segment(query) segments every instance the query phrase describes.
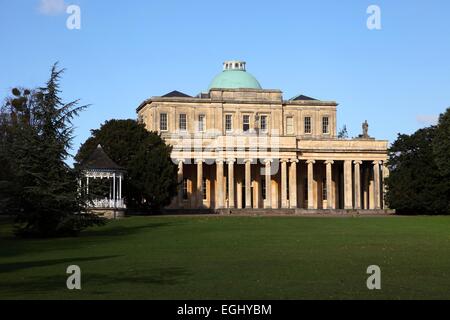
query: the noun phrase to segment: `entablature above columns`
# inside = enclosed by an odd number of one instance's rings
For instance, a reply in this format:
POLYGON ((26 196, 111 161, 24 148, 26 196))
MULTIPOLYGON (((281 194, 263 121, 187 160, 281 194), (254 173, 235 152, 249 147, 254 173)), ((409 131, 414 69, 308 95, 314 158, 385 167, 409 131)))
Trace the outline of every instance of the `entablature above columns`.
POLYGON ((329 153, 302 153, 298 158, 302 161, 306 161, 309 159, 314 159, 318 161, 335 161, 333 162, 340 161, 371 161, 371 162, 375 161, 386 162, 387 160, 387 153, 329 153))
POLYGON ((357 153, 367 153, 380 152, 387 153, 388 145, 388 141, 382 140, 336 140, 330 139, 332 140, 298 140, 297 147, 299 151, 304 152, 311 152, 342 153, 346 152, 357 153))

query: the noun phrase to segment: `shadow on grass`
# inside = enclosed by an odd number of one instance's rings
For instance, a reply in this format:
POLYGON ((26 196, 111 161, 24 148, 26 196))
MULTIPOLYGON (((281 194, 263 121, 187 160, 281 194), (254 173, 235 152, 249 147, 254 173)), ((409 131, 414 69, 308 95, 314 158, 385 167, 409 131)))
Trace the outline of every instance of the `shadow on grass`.
POLYGON ((99 229, 95 227, 87 230, 81 233, 80 238, 91 237, 107 237, 126 236, 155 229, 177 225, 180 223, 170 222, 165 222, 163 223, 150 223, 132 226, 126 226, 121 225, 115 226, 109 226, 107 224, 104 228, 99 229))
POLYGON ((114 256, 100 256, 94 257, 74 258, 56 259, 50 260, 46 260, 28 261, 22 262, 4 263, 0 264, 0 273, 14 272, 19 270, 32 268, 39 267, 44 267, 61 264, 69 265, 72 264, 79 264, 80 262, 95 261, 115 258, 120 256, 116 255, 114 256))
MULTIPOLYGON (((3 234, 0 234, 0 240, 2 243, 0 246, 0 258, 4 258, 24 255, 41 251, 74 250, 81 249, 92 244, 96 244, 116 238, 124 238, 132 235, 151 231, 157 229, 178 225, 183 222, 154 222, 140 221, 134 225, 126 225, 127 220, 124 225, 115 225, 112 223, 103 227, 93 227, 81 233, 80 236, 73 238, 36 239, 23 239, 15 237, 10 234, 5 237, 3 234)), ((120 223, 121 221, 116 221, 120 223)))
POLYGON ((135 275, 132 271, 127 272, 107 274, 83 272, 81 277, 82 287, 82 291, 69 291, 66 286, 67 275, 63 274, 59 274, 54 276, 34 277, 26 278, 15 281, 9 281, 7 287, 0 288, 0 298, 13 299, 25 299, 29 298, 34 299, 57 299, 70 298, 72 294, 79 298, 99 298, 111 296, 127 298, 131 295, 136 296, 139 291, 139 299, 146 299, 145 292, 152 292, 152 286, 175 286, 187 280, 192 275, 185 268, 177 267, 168 267, 134 271, 140 273, 135 275))

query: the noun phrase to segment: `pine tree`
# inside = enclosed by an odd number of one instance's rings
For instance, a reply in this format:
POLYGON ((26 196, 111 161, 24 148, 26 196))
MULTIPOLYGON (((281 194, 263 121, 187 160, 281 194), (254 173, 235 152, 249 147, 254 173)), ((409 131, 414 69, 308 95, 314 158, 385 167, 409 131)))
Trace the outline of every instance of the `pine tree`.
POLYGON ((88 212, 85 199, 78 193, 78 173, 67 165, 65 161, 69 155, 73 134, 72 119, 88 106, 78 106, 78 100, 64 104, 59 96, 59 81, 64 70, 58 70, 56 63, 52 68, 50 78, 45 87, 40 88, 29 94, 27 100, 21 98, 20 91, 13 90, 14 98, 9 100, 2 112, 5 146, 6 151, 2 156, 7 158, 13 176, 3 180, 3 185, 10 183, 15 186, 14 191, 9 194, 9 202, 5 210, 16 215, 17 234, 23 236, 33 236, 46 237, 66 235, 75 235, 84 228, 91 225, 103 223, 103 220, 88 212))

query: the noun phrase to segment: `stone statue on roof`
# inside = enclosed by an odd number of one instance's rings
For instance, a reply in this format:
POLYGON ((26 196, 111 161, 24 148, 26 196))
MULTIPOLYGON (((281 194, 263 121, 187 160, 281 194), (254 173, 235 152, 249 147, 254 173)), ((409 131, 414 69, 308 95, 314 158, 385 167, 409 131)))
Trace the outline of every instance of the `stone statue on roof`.
POLYGON ((363 132, 362 137, 365 138, 369 138, 368 129, 369 131, 369 125, 367 121, 367 119, 362 125, 363 132))

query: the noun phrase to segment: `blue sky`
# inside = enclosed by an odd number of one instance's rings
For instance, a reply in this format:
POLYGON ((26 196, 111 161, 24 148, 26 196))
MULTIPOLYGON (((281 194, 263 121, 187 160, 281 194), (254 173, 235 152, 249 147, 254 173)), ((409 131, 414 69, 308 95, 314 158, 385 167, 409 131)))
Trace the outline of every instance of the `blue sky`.
POLYGON ((175 89, 193 95, 205 90, 214 76, 221 71, 223 60, 238 59, 247 61, 247 70, 257 78, 264 88, 281 89, 286 99, 301 93, 323 100, 338 101, 338 128, 346 124, 351 136, 359 135, 363 120, 369 120, 371 136, 394 141, 398 133, 410 133, 433 122, 450 104, 450 0, 412 1, 397 0, 311 1, 217 1, 139 0, 117 1, 95 0, 0 0, 0 99, 4 98, 13 86, 37 87, 48 79, 50 66, 57 60, 66 70, 62 83, 63 97, 66 101, 80 98, 82 103, 93 105, 75 121, 74 153, 92 130, 110 118, 136 118, 135 108, 147 97, 164 94, 175 89), (67 15, 63 7, 73 4, 81 7, 81 30, 66 29, 67 15), (382 30, 370 30, 366 27, 367 9, 373 3, 381 8, 382 30))

